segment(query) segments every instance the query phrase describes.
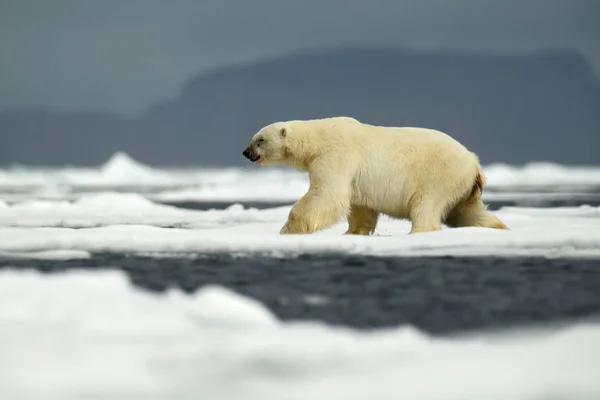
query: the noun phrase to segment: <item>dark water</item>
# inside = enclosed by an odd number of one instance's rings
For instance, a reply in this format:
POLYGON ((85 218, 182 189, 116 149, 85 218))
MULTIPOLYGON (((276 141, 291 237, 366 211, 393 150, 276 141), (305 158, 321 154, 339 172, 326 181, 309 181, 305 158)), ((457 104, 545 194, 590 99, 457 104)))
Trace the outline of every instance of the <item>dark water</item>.
POLYGON ((0 268, 22 268, 54 273, 76 268, 125 270, 134 286, 158 293, 169 287, 178 287, 190 293, 207 284, 218 284, 259 300, 283 320, 318 320, 360 328, 388 327, 408 323, 434 334, 441 334, 472 329, 507 327, 537 323, 568 322, 600 316, 600 260, 548 259, 541 257, 516 257, 510 258, 488 257, 459 258, 451 257, 372 257, 341 255, 307 255, 296 258, 255 257, 239 259, 226 254, 199 256, 192 258, 155 258, 117 254, 96 254, 92 259, 63 261, 47 260, 0 260, 0 268))
MULTIPOLYGON (((526 199, 520 198, 501 200, 486 201, 489 210, 498 210, 503 207, 511 206, 524 207, 577 207, 583 205, 588 205, 594 207, 600 206, 600 194, 591 193, 583 195, 566 198, 559 197, 555 198, 528 198, 526 199)), ((233 204, 231 201, 175 201, 173 202, 161 202, 164 204, 176 206, 181 208, 197 210, 225 209, 233 204)), ((284 202, 280 201, 240 201, 236 204, 242 204, 246 208, 266 209, 275 207, 290 206, 295 202, 291 201, 284 202)))

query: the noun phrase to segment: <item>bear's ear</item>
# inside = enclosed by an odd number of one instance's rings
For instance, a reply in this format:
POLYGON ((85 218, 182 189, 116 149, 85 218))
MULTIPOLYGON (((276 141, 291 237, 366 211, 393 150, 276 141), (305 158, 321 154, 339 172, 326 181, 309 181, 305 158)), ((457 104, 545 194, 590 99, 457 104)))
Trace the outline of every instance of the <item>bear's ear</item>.
POLYGON ((282 127, 280 130, 280 133, 281 137, 286 137, 287 133, 287 131, 286 127, 282 127))

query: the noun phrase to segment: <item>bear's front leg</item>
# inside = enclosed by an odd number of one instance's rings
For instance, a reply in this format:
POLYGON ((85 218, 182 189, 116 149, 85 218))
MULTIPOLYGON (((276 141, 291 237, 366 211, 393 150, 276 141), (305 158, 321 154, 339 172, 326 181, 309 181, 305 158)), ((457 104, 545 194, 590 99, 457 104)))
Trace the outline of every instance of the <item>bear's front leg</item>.
POLYGON ((337 199, 333 200, 327 196, 322 192, 309 190, 294 206, 290 212, 286 223, 280 231, 280 234, 308 234, 331 227, 342 218, 350 206, 345 206, 345 202, 341 202, 337 199))
POLYGON ((289 215, 288 219, 281 229, 279 234, 302 234, 309 233, 307 227, 302 224, 297 222, 296 216, 289 215))

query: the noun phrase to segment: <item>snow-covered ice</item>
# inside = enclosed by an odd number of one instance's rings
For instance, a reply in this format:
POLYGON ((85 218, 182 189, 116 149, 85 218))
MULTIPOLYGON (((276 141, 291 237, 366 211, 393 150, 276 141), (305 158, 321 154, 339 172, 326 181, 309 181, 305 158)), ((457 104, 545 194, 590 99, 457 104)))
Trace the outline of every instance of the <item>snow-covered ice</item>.
MULTIPOLYGON (((195 169, 177 170, 158 169, 140 164, 125 154, 119 152, 104 165, 97 168, 60 168, 50 169, 18 167, 0 171, 0 192, 9 197, 19 187, 38 186, 37 191, 19 193, 19 201, 0 200, 0 255, 64 257, 82 257, 84 253, 98 251, 161 252, 256 252, 272 254, 330 251, 382 255, 454 254, 459 255, 488 254, 532 254, 554 256, 598 256, 600 252, 600 208, 587 206, 563 208, 530 208, 508 207, 496 212, 512 230, 501 231, 479 228, 445 229, 441 232, 407 236, 409 223, 383 217, 374 237, 341 236, 346 227, 344 220, 329 230, 308 236, 294 237, 277 235, 286 218, 290 205, 263 210, 247 209, 238 204, 223 210, 196 211, 157 203, 158 200, 245 200, 294 201, 304 193, 308 184, 306 174, 287 170, 253 168, 218 170, 195 169), (69 197, 74 188, 87 185, 86 190, 69 197), (13 192, 1 191, 9 187, 13 192)), ((521 184, 600 184, 600 168, 564 167, 545 164, 532 164, 520 168, 502 165, 489 166, 486 171, 490 188, 521 184)), ((486 192, 486 196, 501 198, 542 195, 531 193, 486 192)), ((556 196, 562 193, 551 193, 544 196, 556 196)))
POLYGON ((48 275, 27 271, 2 270, 0 277, 0 398, 60 400, 91 398, 116 399, 240 399, 249 400, 312 399, 395 399, 436 400, 491 399, 536 400, 544 398, 597 399, 600 395, 600 325, 590 323, 559 328, 502 333, 482 332, 463 337, 434 338, 409 326, 364 332, 312 322, 282 323, 261 304, 220 287, 206 286, 191 296, 175 290, 159 295, 133 289, 121 271, 90 272, 77 271, 48 275))
MULTIPOLYGON (((410 226, 407 221, 396 221, 383 217, 374 237, 341 236, 346 228, 345 220, 326 231, 302 237, 279 236, 278 231, 285 221, 290 206, 261 210, 244 208, 238 204, 223 210, 194 211, 157 203, 156 200, 213 199, 240 201, 253 199, 294 201, 304 193, 307 183, 305 174, 272 169, 218 170, 212 171, 201 169, 176 170, 156 169, 138 163, 120 152, 100 168, 74 168, 48 169, 20 167, 0 171, 0 192, 7 196, 19 186, 38 185, 38 191, 21 193, 18 201, 0 200, 0 256, 80 258, 89 252, 116 251, 165 253, 216 252, 287 254, 325 251, 385 255, 453 254, 458 255, 497 254, 564 256, 598 256, 600 252, 600 208, 587 206, 564 208, 527 208, 509 207, 496 212, 512 230, 501 231, 479 228, 445 229, 440 232, 408 236, 410 226), (87 189, 70 198, 66 195, 76 187, 88 185, 87 189), (149 192, 143 189, 153 185, 160 188, 149 192), (199 183, 200 189, 192 188, 199 183)), ((585 183, 589 185, 600 183, 600 169, 543 165, 531 165, 520 168, 498 165, 489 167, 487 173, 490 186, 543 183, 585 183)), ((492 196, 505 196, 509 194, 491 192, 492 196)))
POLYGON ((420 255, 443 254, 466 255, 493 254, 515 255, 530 254, 554 256, 600 256, 600 207, 528 208, 508 207, 495 213, 512 229, 508 231, 479 228, 444 229, 438 232, 408 236, 410 222, 382 218, 374 236, 369 237, 342 235, 348 225, 344 220, 327 230, 310 235, 278 235, 279 230, 286 219, 290 206, 261 210, 244 208, 238 204, 223 210, 188 210, 155 203, 137 194, 91 194, 75 202, 34 200, 0 207, 0 252, 5 254, 50 251, 125 252, 211 252, 279 254, 296 254, 300 252, 340 252, 376 255, 420 255))

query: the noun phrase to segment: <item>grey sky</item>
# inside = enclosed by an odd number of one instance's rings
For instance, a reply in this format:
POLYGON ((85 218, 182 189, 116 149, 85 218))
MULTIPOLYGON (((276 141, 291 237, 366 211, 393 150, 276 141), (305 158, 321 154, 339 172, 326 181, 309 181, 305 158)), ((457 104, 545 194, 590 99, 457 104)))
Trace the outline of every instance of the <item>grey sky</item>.
POLYGON ((264 57, 315 47, 353 44, 390 45, 436 48, 441 47, 486 50, 574 49, 585 55, 600 76, 600 1, 596 0, 327 0, 168 0, 1 0, 0 5, 0 109, 26 107, 102 107, 126 113, 139 111, 156 100, 177 95, 182 85, 196 73, 225 64, 250 61, 264 57))

